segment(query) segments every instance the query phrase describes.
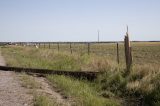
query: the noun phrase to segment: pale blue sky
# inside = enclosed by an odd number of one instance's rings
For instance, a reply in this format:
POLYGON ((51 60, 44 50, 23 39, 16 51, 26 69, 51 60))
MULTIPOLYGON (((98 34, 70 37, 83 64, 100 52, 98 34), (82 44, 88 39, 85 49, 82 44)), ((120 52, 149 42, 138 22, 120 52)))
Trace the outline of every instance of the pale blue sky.
POLYGON ((130 36, 131 40, 160 40, 160 0, 0 0, 0 41, 97 41, 97 30, 100 29, 100 41, 112 41, 123 40, 126 30, 126 26, 128 23, 129 27, 130 36))

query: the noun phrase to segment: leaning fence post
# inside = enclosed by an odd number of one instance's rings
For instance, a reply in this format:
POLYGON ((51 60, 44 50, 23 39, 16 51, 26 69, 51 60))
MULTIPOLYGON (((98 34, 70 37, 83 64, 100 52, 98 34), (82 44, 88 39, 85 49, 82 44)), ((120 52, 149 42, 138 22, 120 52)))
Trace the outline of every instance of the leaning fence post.
POLYGON ((128 29, 128 25, 127 28, 127 32, 124 39, 125 52, 126 64, 127 72, 129 72, 132 64, 132 58, 131 47, 129 39, 128 29))
POLYGON ((119 43, 117 43, 117 61, 119 65, 119 43))

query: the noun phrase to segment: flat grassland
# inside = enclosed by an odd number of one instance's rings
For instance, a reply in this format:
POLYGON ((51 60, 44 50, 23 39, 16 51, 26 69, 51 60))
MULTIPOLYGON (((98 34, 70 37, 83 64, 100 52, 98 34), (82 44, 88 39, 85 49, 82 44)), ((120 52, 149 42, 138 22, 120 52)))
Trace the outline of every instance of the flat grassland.
POLYGON ((125 64, 123 43, 119 45, 120 60, 120 64, 117 64, 116 57, 116 44, 90 44, 90 55, 87 54, 87 45, 82 44, 80 45, 72 44, 72 55, 70 52, 70 46, 66 44, 61 44, 58 53, 57 45, 50 45, 50 50, 48 47, 49 45, 45 45, 45 49, 42 44, 38 49, 34 47, 10 46, 5 46, 1 47, 2 53, 6 60, 8 66, 30 67, 35 68, 41 68, 58 70, 83 71, 101 71, 105 72, 104 74, 99 76, 94 82, 89 82, 85 80, 78 80, 70 77, 54 75, 48 75, 47 78, 50 82, 57 85, 64 92, 66 96, 70 96, 73 97, 76 105, 93 106, 105 106, 135 104, 141 104, 142 102, 146 105, 156 106, 160 105, 160 89, 158 89, 160 86, 159 79, 160 81, 160 42, 133 42, 132 45, 133 61, 133 65, 129 75, 125 76, 125 64))

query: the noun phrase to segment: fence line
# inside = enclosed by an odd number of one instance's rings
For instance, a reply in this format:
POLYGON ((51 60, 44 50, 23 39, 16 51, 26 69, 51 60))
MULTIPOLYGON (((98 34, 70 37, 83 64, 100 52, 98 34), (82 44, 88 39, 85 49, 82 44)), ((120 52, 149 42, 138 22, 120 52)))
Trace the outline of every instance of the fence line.
POLYGON ((72 55, 74 51, 75 52, 77 52, 78 51, 82 53, 84 53, 82 52, 89 54, 87 55, 91 55, 91 53, 99 54, 103 55, 101 54, 106 54, 106 52, 108 56, 109 55, 115 54, 116 60, 118 64, 120 63, 119 48, 119 43, 120 43, 122 42, 117 43, 119 42, 28 42, 30 43, 24 42, 18 42, 20 43, 15 43, 21 46, 24 45, 31 46, 35 47, 33 46, 38 46, 38 48, 51 49, 57 49, 58 52, 66 50, 66 51, 68 50, 72 55), (105 45, 106 44, 113 44, 113 47, 111 49, 115 50, 114 52, 109 50, 107 52, 105 45), (99 47, 98 46, 102 44, 105 44, 99 47), (79 49, 75 46, 79 45, 77 46, 80 47, 79 49), (103 49, 101 50, 98 49, 103 49), (57 44, 57 48, 56 46, 57 44), (82 45, 83 44, 85 45, 82 45))

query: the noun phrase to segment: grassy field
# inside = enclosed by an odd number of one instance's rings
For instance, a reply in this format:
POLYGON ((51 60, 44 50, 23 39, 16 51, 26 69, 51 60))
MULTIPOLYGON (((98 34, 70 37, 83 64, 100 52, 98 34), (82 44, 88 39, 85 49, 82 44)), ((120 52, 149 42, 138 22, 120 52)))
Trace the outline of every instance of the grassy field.
MULTIPOLYGON (((134 64, 141 64, 152 63, 159 64, 160 58, 160 53, 159 55, 160 47, 160 42, 133 42, 131 43, 132 47, 132 50, 133 54, 134 64)), ((113 61, 117 61, 117 44, 115 43, 91 43, 90 46, 90 55, 95 54, 99 56, 104 56, 112 60, 113 61)), ((71 49, 70 48, 70 44, 61 44, 60 42, 59 47, 59 52, 66 52, 71 53, 71 50, 73 54, 78 54, 83 55, 88 53, 88 44, 77 44, 75 43, 71 44, 71 49)), ((125 62, 124 57, 124 45, 123 43, 119 43, 119 49, 120 59, 120 63, 124 63, 125 62)), ((52 44, 51 42, 50 47, 51 50, 52 48, 52 51, 58 51, 58 47, 57 44, 52 44)), ((39 48, 44 49, 49 49, 49 44, 41 44, 39 47, 39 48)), ((34 48, 36 47, 34 46, 30 46, 34 48)))
MULTIPOLYGON (((129 75, 125 76, 125 70, 124 53, 121 56, 121 63, 117 65, 116 58, 116 49, 111 50, 117 46, 111 44, 107 46, 101 45, 94 45, 101 50, 108 49, 107 52, 110 52, 109 55, 100 55, 95 53, 91 53, 91 55, 87 55, 87 53, 77 53, 75 52, 71 55, 69 51, 66 50, 61 52, 53 49, 41 48, 37 49, 34 47, 29 47, 11 46, 1 47, 2 52, 7 62, 7 66, 15 66, 28 67, 41 68, 62 70, 83 71, 101 71, 106 72, 97 78, 94 82, 90 82, 83 80, 77 80, 73 78, 69 77, 62 76, 52 75, 47 76, 47 79, 51 82, 55 84, 62 89, 65 94, 74 98, 76 105, 80 104, 82 106, 97 106, 97 104, 101 106, 122 105, 135 104, 139 104, 143 101, 146 106, 156 106, 160 105, 160 89, 159 91, 160 83, 159 84, 160 76, 160 43, 154 42, 140 42, 138 43, 132 43, 133 57, 133 65, 129 75)), ((123 53, 123 43, 120 46, 120 53, 123 53)))

